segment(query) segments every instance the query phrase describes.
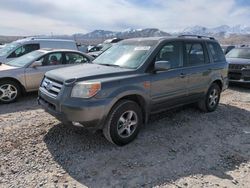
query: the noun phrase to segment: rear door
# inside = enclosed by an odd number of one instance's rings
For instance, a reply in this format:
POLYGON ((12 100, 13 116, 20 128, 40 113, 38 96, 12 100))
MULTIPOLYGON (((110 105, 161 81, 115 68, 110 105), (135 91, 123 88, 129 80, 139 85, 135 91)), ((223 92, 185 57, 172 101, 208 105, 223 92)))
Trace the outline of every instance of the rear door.
POLYGON ((25 72, 26 88, 31 91, 32 90, 37 90, 39 87, 42 79, 47 71, 63 67, 63 54, 60 52, 55 52, 45 55, 36 61, 40 61, 42 62, 42 66, 36 67, 34 68, 30 66, 31 67, 26 68, 25 72))
POLYGON ((210 81, 211 71, 207 50, 205 44, 202 42, 196 41, 192 41, 190 42, 185 42, 184 45, 184 67, 185 65, 187 72, 188 70, 188 80, 187 84, 188 86, 188 90, 189 100, 196 100, 204 94, 207 88, 210 81))
POLYGON ((187 83, 186 71, 183 68, 182 41, 178 41, 174 42, 166 42, 156 56, 155 61, 168 61, 172 64, 170 70, 164 71, 159 71, 151 75, 151 89, 152 107, 152 111, 160 111, 161 109, 168 108, 183 102, 187 95, 187 91, 186 87, 187 83))

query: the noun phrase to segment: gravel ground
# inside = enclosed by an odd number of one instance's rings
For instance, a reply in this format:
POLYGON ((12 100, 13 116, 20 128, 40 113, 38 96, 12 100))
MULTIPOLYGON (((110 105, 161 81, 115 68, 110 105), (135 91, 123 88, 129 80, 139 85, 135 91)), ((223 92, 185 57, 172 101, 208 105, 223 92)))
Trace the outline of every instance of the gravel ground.
POLYGON ((250 90, 238 87, 232 87, 222 94, 220 105, 216 112, 205 114, 190 106, 152 116, 150 122, 141 132, 135 141, 124 147, 117 147, 111 144, 99 133, 94 134, 83 129, 75 127, 69 128, 65 127, 52 117, 39 108, 36 103, 36 94, 30 94, 14 104, 0 106, 0 187, 93 187, 249 187, 250 183, 250 90))

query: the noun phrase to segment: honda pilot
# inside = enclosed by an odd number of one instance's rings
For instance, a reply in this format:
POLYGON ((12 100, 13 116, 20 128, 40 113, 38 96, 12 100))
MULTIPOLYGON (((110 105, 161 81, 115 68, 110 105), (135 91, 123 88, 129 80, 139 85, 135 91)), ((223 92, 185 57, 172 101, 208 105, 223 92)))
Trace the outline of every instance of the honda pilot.
POLYGON ((65 68, 55 70, 47 72, 40 86, 38 102, 48 112, 66 124, 85 127, 94 130, 102 130, 105 137, 111 142, 117 145, 121 146, 129 143, 135 139, 141 129, 148 121, 150 114, 157 113, 164 110, 187 104, 194 103, 204 112, 213 112, 217 108, 220 98, 220 94, 228 87, 228 80, 227 76, 228 66, 221 48, 217 41, 213 38, 200 36, 181 36, 177 37, 145 38, 128 39, 116 44, 102 54, 91 63, 65 68))

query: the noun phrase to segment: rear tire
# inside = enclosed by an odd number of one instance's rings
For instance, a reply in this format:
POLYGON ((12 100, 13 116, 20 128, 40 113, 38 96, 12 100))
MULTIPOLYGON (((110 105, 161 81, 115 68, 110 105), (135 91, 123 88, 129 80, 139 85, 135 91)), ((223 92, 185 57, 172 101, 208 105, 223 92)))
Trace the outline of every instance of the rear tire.
POLYGON ((142 111, 138 104, 136 102, 128 100, 122 100, 119 102, 114 106, 109 114, 107 121, 103 129, 103 133, 107 140, 116 145, 121 146, 128 144, 136 138, 138 134, 143 122, 142 119, 142 111))
POLYGON ((16 82, 11 80, 2 80, 4 81, 0 81, 0 103, 6 104, 15 102, 20 96, 21 94, 21 89, 20 85, 16 82))
POLYGON ((199 109, 204 112, 212 112, 216 110, 218 106, 220 99, 221 90, 219 86, 217 85, 219 84, 213 83, 208 90, 206 95, 204 99, 199 102, 198 105, 199 109))

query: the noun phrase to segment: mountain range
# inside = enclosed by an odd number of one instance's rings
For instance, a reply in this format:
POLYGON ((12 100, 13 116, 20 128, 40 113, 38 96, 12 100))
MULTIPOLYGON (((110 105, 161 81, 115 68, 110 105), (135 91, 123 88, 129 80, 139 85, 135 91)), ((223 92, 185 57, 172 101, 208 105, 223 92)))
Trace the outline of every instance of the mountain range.
POLYGON ((128 38, 147 37, 157 37, 166 36, 170 36, 170 34, 155 28, 139 29, 130 29, 132 28, 119 32, 110 31, 104 30, 96 30, 92 32, 85 34, 75 34, 72 36, 76 39, 87 39, 85 40, 92 39, 100 39, 117 38, 121 38, 125 39, 128 38))
POLYGON ((82 33, 72 35, 75 40, 80 41, 102 41, 106 39, 113 38, 120 38, 127 39, 125 38, 146 37, 159 37, 164 36, 179 35, 183 34, 198 35, 206 35, 213 36, 219 38, 227 38, 233 35, 233 36, 242 35, 250 35, 250 27, 239 25, 233 26, 223 25, 216 27, 212 28, 208 28, 203 26, 196 25, 198 26, 188 27, 183 30, 175 32, 167 32, 160 30, 156 28, 136 29, 134 29, 130 28, 123 31, 115 32, 117 31, 100 30, 96 30, 86 34, 80 34, 82 33))
MULTIPOLYGON (((136 29, 131 28, 121 31, 97 30, 85 34, 79 33, 71 35, 53 35, 52 38, 58 38, 73 39, 80 43, 89 44, 97 44, 102 42, 107 39, 114 38, 121 38, 123 39, 141 37, 156 37, 176 35, 186 34, 193 35, 202 35, 213 36, 222 41, 230 41, 232 44, 235 40, 239 43, 245 42, 246 43, 250 43, 250 27, 248 26, 238 25, 234 26, 222 25, 217 27, 211 28, 197 25, 192 27, 188 27, 182 30, 175 32, 167 32, 160 30, 156 28, 136 29)), ((5 42, 10 42, 19 38, 24 38, 21 36, 0 36, 0 42, 7 43, 5 42)), ((42 37, 47 37, 45 36, 39 36, 42 37)))
POLYGON ((181 33, 186 34, 204 35, 213 35, 218 36, 216 35, 224 36, 228 36, 234 34, 239 35, 243 35, 250 34, 250 27, 246 26, 240 25, 233 26, 231 27, 227 25, 222 25, 217 27, 211 28, 209 28, 197 25, 198 26, 190 27, 189 27, 183 30, 181 33))

